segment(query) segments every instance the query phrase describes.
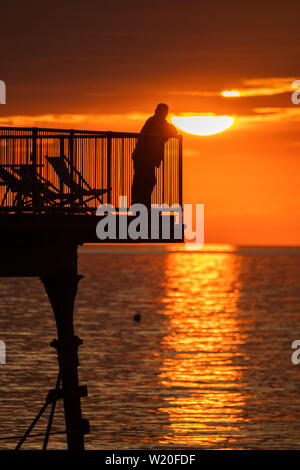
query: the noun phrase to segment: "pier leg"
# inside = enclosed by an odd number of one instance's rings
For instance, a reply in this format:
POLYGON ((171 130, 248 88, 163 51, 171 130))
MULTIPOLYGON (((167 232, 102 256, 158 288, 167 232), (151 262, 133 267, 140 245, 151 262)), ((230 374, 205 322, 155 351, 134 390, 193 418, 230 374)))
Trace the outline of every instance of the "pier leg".
POLYGON ((79 380, 78 379, 78 359, 77 350, 82 341, 76 336, 74 336, 73 311, 75 298, 77 291, 78 283, 81 277, 73 270, 70 272, 62 272, 46 274, 40 277, 44 285, 53 309, 57 326, 58 340, 54 340, 52 344, 57 350, 63 391, 68 450, 84 450, 84 434, 89 433, 89 426, 88 421, 82 418, 81 410, 79 380))

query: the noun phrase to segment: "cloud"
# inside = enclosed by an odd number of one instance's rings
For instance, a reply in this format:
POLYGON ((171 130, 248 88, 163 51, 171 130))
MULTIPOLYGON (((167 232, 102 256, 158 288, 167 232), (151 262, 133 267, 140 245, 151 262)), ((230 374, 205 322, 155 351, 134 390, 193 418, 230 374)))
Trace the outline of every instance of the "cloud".
POLYGON ((245 80, 243 80, 243 84, 247 86, 244 88, 240 88, 239 90, 242 97, 263 96, 268 96, 281 94, 291 92, 295 89, 291 86, 296 79, 295 77, 270 77, 268 78, 260 78, 245 80))
POLYGON ((249 122, 251 121, 274 122, 300 122, 300 107, 294 106, 295 107, 267 108, 256 108, 253 110, 253 114, 246 115, 242 115, 238 116, 238 121, 245 121, 249 122))
POLYGON ((106 126, 129 122, 127 121, 139 123, 149 117, 149 114, 135 113, 129 113, 127 114, 55 114, 33 115, 16 115, 0 117, 0 125, 5 126, 25 126, 53 125, 57 126, 67 124, 72 127, 80 125, 89 126, 106 126))
MULTIPOLYGON (((125 131, 129 129, 139 129, 141 125, 149 116, 148 114, 137 112, 132 113, 116 114, 52 114, 30 115, 13 115, 0 117, 0 126, 29 127, 35 126, 40 127, 52 127, 87 128, 101 130, 120 130, 125 131)), ((268 108, 264 107, 255 108, 247 114, 237 114, 233 116, 236 120, 236 123, 267 122, 300 122, 300 104, 299 106, 268 108)), ((193 116, 214 115, 214 113, 194 113, 182 113, 182 116, 193 116)), ((189 156, 193 156, 192 151, 189 156)))
MULTIPOLYGON (((298 79, 295 77, 268 77, 264 78, 244 79, 234 87, 240 92, 240 97, 246 97, 269 96, 291 92, 295 89, 292 86, 293 82, 298 79)), ((202 90, 187 90, 183 91, 177 90, 172 90, 168 93, 172 95, 195 96, 210 97, 220 97, 223 90, 208 91, 202 90)))

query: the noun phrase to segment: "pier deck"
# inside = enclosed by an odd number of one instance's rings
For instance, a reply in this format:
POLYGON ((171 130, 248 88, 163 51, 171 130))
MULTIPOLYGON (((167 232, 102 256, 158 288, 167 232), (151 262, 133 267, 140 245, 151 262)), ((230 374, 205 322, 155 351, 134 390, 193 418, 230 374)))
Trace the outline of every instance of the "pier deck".
MULTIPOLYGON (((59 369, 57 385, 54 395, 54 402, 59 398, 64 399, 64 405, 68 450, 84 450, 84 435, 89 432, 89 422, 82 417, 80 399, 87 394, 85 387, 79 387, 77 347, 83 342, 74 334, 73 311, 79 279, 77 260, 77 247, 85 243, 170 243, 184 241, 175 236, 175 226, 179 224, 174 212, 161 213, 158 220, 168 217, 170 236, 166 239, 162 237, 162 223, 154 238, 151 230, 152 218, 148 215, 149 238, 134 239, 117 236, 113 239, 101 240, 96 236, 96 225, 106 214, 96 215, 97 207, 102 204, 115 206, 117 233, 124 213, 124 206, 119 207, 120 196, 126 197, 128 204, 125 209, 130 206, 133 171, 132 153, 137 142, 139 134, 28 128, 1 128, 0 135, 0 276, 11 276, 40 277, 51 303, 56 323, 58 338, 50 344, 57 349, 59 369)), ((166 143, 164 159, 156 174, 156 182, 151 201, 153 205, 182 205, 182 140, 180 136, 169 139, 166 143)), ((125 223, 130 224, 134 217, 130 212, 125 223)), ((182 221, 179 217, 179 222, 182 228, 182 221)), ((23 444, 25 437, 17 447, 23 444)), ((47 447, 46 439, 43 448, 47 447)))

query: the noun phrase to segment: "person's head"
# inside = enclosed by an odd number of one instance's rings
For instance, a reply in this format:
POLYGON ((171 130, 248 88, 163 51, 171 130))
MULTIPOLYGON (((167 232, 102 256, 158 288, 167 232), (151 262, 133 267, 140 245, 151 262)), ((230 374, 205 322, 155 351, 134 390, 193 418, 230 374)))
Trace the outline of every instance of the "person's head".
POLYGON ((156 108, 155 111, 155 115, 161 118, 166 118, 168 114, 169 110, 169 108, 167 104, 163 103, 159 103, 156 108))

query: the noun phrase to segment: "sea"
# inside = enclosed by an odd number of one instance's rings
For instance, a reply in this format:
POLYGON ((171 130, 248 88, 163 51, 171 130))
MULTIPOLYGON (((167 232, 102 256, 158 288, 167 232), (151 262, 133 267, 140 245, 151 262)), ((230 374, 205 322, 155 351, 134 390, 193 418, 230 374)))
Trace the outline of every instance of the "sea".
MULTIPOLYGON (((300 365, 292 362, 292 343, 300 338, 300 247, 242 247, 227 245, 207 245, 203 247, 178 245, 92 245, 79 248, 79 273, 84 276, 79 285, 74 314, 76 334, 84 341, 79 350, 79 370, 80 384, 88 386, 88 397, 82 399, 82 413, 90 422, 90 433, 85 436, 86 449, 300 449, 300 365)), ((57 369, 56 351, 49 344, 56 336, 54 317, 41 281, 37 278, 0 278, 0 340, 6 344, 6 364, 0 364, 0 449, 13 449, 43 405, 49 389, 56 387, 57 369)), ((66 449, 63 404, 59 401, 56 407, 48 449, 66 449)), ((49 416, 47 409, 21 448, 41 450, 49 416)))

